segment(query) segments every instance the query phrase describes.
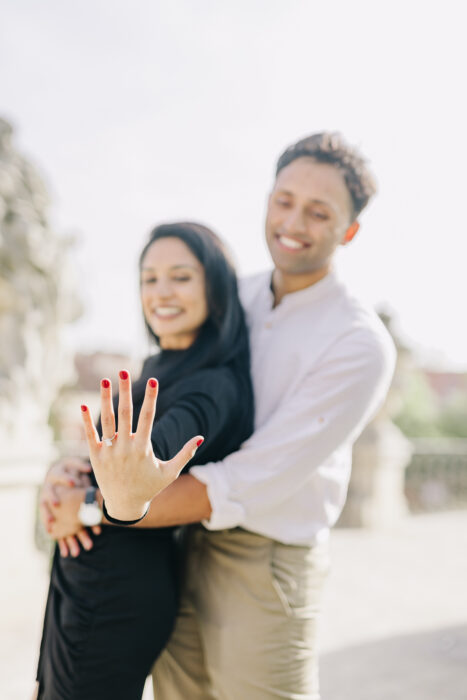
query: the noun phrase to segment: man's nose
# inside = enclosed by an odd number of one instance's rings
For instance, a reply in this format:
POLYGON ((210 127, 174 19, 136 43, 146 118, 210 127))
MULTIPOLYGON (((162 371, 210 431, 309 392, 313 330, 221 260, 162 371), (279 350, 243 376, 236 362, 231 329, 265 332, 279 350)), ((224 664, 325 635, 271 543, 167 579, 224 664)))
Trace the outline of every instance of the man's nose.
POLYGON ((283 222, 283 228, 286 233, 293 234, 302 234, 306 232, 306 224, 304 215, 302 211, 298 209, 290 209, 286 217, 283 222))

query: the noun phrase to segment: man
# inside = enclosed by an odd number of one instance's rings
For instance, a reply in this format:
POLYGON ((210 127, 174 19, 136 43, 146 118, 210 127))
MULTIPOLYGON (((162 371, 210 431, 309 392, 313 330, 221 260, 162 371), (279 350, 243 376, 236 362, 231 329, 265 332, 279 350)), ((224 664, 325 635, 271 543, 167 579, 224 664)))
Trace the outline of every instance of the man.
POLYGON ((329 566, 328 549, 329 530, 342 511, 350 474, 352 444, 383 401, 393 372, 395 354, 391 340, 376 315, 355 300, 331 269, 337 247, 350 243, 360 227, 356 219, 376 190, 362 158, 336 134, 322 133, 305 138, 287 149, 278 160, 275 182, 267 205, 266 238, 275 269, 243 282, 242 295, 250 331, 253 380, 256 404, 254 433, 238 451, 219 463, 193 468, 153 500, 149 514, 140 524, 145 527, 204 522, 190 529, 185 575, 178 622, 169 644, 154 668, 156 700, 269 700, 275 698, 318 699, 317 628, 323 586, 329 566))

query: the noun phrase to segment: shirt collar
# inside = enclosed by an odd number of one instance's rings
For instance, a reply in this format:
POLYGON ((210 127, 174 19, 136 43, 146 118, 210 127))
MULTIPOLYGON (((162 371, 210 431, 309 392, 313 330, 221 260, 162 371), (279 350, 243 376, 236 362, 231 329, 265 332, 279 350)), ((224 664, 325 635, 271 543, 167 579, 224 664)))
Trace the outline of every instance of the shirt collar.
MULTIPOLYGON (((309 305, 314 303, 333 293, 339 285, 339 280, 336 272, 333 268, 323 279, 301 290, 284 295, 282 299, 275 309, 292 308, 309 305)), ((274 297, 272 289, 272 271, 267 274, 266 280, 268 300, 272 310, 274 302, 274 297)))

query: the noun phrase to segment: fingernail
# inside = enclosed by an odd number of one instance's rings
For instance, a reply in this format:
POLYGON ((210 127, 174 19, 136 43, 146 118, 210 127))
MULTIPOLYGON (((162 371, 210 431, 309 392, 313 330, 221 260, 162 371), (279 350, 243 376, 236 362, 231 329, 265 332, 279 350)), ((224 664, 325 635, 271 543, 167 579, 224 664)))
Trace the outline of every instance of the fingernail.
POLYGON ((202 443, 204 442, 204 438, 200 438, 197 442, 196 445, 191 454, 191 458, 193 458, 197 451, 197 450, 202 443))
POLYGON ((125 370, 121 370, 119 373, 120 378, 123 380, 127 380, 129 376, 128 372, 125 370))
POLYGON ((87 412, 88 409, 86 405, 81 405, 81 411, 83 412, 87 412))
POLYGON ((56 500, 54 500, 53 503, 54 506, 57 507, 60 505, 60 502, 56 500))
POLYGON ((157 381, 154 379, 150 379, 149 382, 150 387, 152 388, 156 388, 157 386, 157 381))
POLYGON ((102 387, 106 389, 110 387, 110 381, 107 379, 102 379, 101 384, 102 387))
POLYGON ((74 479, 70 479, 68 482, 68 484, 70 487, 74 487, 76 484, 75 480, 74 479))

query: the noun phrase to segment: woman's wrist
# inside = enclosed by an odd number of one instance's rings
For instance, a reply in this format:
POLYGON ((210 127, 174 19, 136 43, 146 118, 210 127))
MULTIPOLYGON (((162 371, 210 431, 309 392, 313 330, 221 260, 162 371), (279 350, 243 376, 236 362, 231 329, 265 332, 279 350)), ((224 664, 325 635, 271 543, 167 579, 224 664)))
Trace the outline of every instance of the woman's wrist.
POLYGON ((103 514, 105 519, 112 524, 126 526, 135 524, 141 521, 147 514, 149 510, 150 502, 146 502, 142 510, 139 506, 138 509, 133 508, 123 508, 120 506, 118 510, 118 517, 112 513, 116 512, 111 507, 111 511, 109 514, 109 508, 104 499, 103 498, 102 505, 103 514))
POLYGON ((150 503, 146 503, 144 507, 135 509, 134 507, 130 510, 125 509, 125 515, 129 517, 122 517, 122 510, 120 505, 119 511, 120 517, 114 517, 113 512, 112 505, 108 506, 108 502, 104 502, 103 496, 99 488, 97 488, 95 497, 102 512, 102 517, 101 524, 105 525, 120 524, 124 525, 127 524, 133 524, 139 522, 146 516, 149 509, 150 503))
POLYGON ((126 521, 141 520, 149 509, 150 502, 144 502, 144 503, 132 501, 124 502, 119 498, 118 503, 114 503, 112 499, 104 498, 100 491, 99 493, 102 503, 102 509, 104 512, 104 505, 108 515, 115 519, 126 521))

